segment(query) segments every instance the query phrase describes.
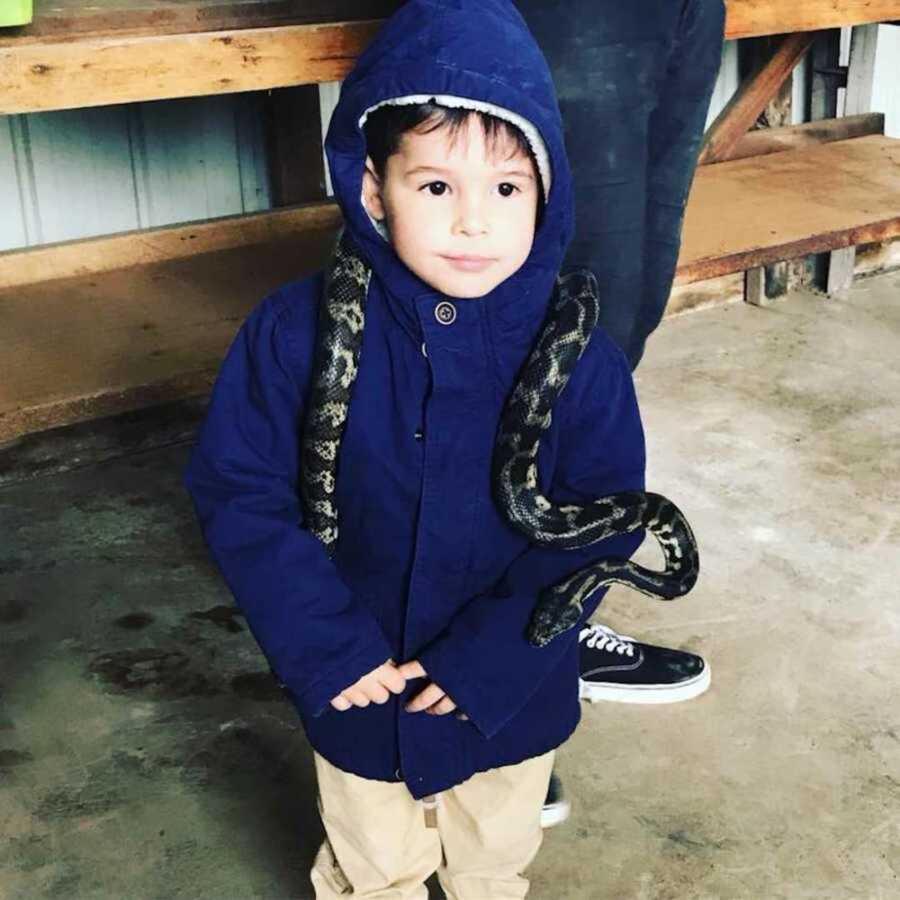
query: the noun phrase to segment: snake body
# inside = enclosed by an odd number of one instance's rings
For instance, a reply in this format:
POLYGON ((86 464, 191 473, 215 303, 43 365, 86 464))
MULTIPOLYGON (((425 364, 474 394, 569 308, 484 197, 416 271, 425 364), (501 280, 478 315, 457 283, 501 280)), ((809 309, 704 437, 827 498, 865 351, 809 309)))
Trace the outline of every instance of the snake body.
MULTIPOLYGON (((660 494, 630 490, 598 498, 586 506, 553 504, 537 487, 537 458, 541 436, 551 424, 553 408, 590 339, 600 313, 596 277, 587 269, 575 269, 557 277, 546 321, 501 415, 492 462, 493 499, 509 524, 533 542, 568 549, 582 548, 610 536, 645 529, 657 539, 664 554, 665 568, 659 572, 620 558, 608 558, 592 563, 540 592, 525 634, 529 643, 540 648, 578 623, 591 596, 602 587, 618 582, 655 598, 672 599, 688 592, 698 579, 699 567, 697 544, 687 520, 675 504, 660 494)), ((301 495, 307 528, 320 539, 331 557, 335 553, 338 535, 338 518, 334 495, 339 450, 358 368, 371 271, 343 229, 338 237, 326 276, 319 317, 310 396, 301 437, 301 495)))

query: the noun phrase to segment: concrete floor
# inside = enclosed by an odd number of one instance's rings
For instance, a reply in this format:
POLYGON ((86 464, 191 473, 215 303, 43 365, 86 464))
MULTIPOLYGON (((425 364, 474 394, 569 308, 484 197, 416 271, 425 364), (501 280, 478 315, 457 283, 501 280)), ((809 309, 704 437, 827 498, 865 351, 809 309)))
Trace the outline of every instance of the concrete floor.
MULTIPOLYGON (((549 832, 530 873, 535 900, 662 900, 666 898, 900 898, 900 669, 897 652, 900 631, 900 272, 859 280, 845 302, 796 293, 764 310, 736 304, 671 319, 654 336, 637 378, 649 445, 649 486, 676 499, 689 516, 701 545, 702 577, 692 595, 667 605, 616 588, 605 606, 605 620, 629 634, 702 652, 713 664, 713 687, 702 699, 667 707, 585 706, 582 726, 559 755, 559 769, 574 807, 570 821, 549 832)), ((322 835, 315 808, 311 752, 206 553, 178 477, 200 405, 184 405, 185 420, 128 418, 41 436, 0 452, 0 898, 311 898, 307 870, 322 835)), ((658 551, 647 546, 639 558, 655 563, 658 551)))

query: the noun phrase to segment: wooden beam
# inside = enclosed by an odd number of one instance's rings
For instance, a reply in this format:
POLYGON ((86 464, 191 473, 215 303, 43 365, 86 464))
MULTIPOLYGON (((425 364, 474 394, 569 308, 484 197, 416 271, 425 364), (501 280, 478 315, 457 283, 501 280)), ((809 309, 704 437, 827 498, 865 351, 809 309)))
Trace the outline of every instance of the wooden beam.
POLYGON ((858 115, 750 131, 742 137, 723 161, 732 160, 816 146, 825 143, 884 133, 885 117, 883 113, 867 113, 858 115))
POLYGON ((276 242, 305 233, 339 229, 342 217, 336 202, 327 201, 273 211, 226 217, 181 225, 134 231, 108 236, 44 245, 35 248, 19 249, 0 253, 0 290, 20 287, 63 279, 91 276, 126 268, 188 258, 205 253, 276 242))
POLYGON ((814 34, 802 33, 785 36, 779 47, 768 62, 760 63, 750 77, 744 80, 736 93, 707 131, 699 162, 705 164, 725 159, 740 140, 756 121, 758 116, 778 92, 782 84, 791 74, 794 68, 814 41, 814 34))

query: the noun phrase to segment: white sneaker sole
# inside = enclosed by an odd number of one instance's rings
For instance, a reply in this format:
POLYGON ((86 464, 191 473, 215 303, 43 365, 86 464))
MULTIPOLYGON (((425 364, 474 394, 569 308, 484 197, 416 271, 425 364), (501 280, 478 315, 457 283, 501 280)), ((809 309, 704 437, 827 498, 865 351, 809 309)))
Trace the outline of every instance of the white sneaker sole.
POLYGON ((579 699, 592 703, 603 702, 616 702, 638 704, 666 704, 684 701, 697 697, 707 690, 711 681, 711 671, 708 662, 701 673, 694 678, 672 685, 654 685, 630 686, 619 684, 589 682, 579 678, 579 699))
POLYGON ((566 799, 560 802, 555 804, 550 808, 545 808, 541 810, 540 823, 542 828, 546 828, 553 827, 560 824, 568 819, 571 811, 570 803, 566 799))

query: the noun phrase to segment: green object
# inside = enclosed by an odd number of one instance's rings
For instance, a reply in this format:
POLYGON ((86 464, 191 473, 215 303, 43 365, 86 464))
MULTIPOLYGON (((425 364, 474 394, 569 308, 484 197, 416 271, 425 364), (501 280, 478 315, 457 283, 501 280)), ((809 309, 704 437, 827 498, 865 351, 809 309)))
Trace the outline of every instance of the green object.
POLYGON ((33 17, 33 4, 32 0, 0 0, 0 27, 23 25, 30 23, 33 17))

